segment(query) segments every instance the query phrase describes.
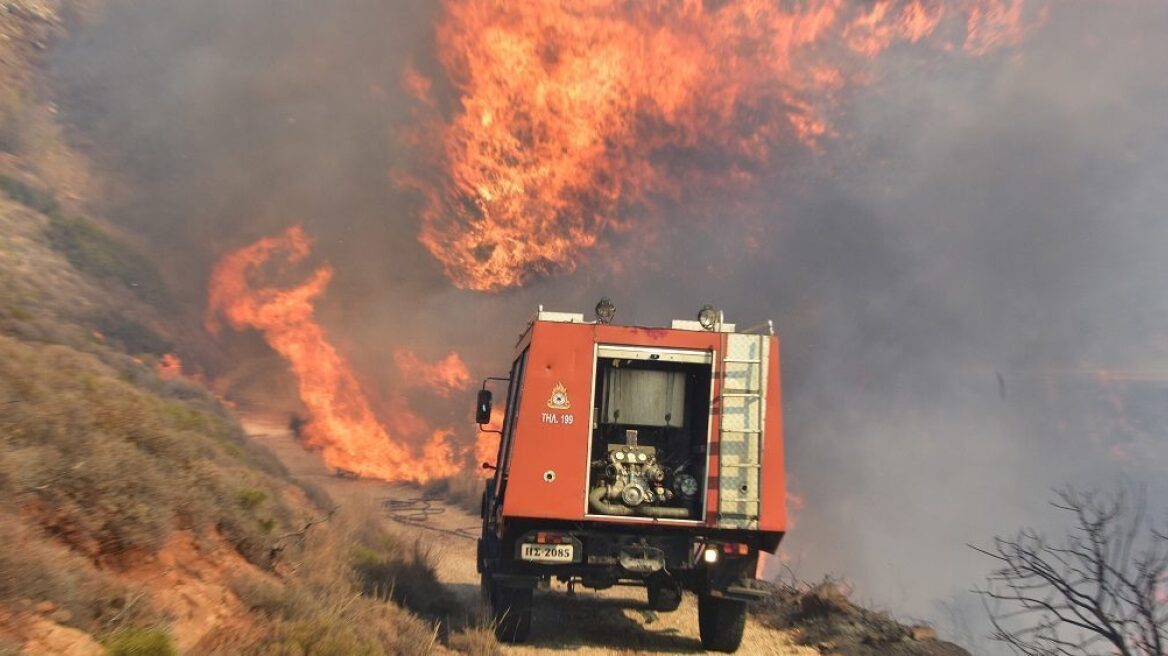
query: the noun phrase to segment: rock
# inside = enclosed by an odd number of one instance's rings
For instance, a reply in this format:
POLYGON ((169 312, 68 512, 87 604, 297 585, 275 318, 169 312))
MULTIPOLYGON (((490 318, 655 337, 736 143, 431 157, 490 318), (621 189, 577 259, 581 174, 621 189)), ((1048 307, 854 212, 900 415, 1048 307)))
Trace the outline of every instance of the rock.
POLYGON ((55 656, 102 656, 106 650, 89 635, 79 630, 55 624, 47 619, 40 618, 32 621, 31 625, 24 629, 25 637, 21 653, 32 654, 51 654, 55 656))
POLYGON ((910 635, 911 639, 919 642, 930 641, 934 641, 938 638, 936 632, 931 626, 923 625, 917 625, 912 627, 911 626, 910 635))
POLYGON ((36 604, 33 609, 36 612, 43 615, 47 615, 53 613, 57 608, 56 604, 50 601, 43 601, 36 604))

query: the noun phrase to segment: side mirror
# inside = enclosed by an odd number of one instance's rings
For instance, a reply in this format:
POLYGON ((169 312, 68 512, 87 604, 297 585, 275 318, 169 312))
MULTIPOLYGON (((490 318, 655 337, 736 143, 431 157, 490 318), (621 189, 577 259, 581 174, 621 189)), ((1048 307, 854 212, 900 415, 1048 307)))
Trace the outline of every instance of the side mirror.
POLYGON ((490 424, 492 411, 492 392, 487 389, 481 389, 478 393, 477 397, 476 412, 476 423, 480 425, 490 424))

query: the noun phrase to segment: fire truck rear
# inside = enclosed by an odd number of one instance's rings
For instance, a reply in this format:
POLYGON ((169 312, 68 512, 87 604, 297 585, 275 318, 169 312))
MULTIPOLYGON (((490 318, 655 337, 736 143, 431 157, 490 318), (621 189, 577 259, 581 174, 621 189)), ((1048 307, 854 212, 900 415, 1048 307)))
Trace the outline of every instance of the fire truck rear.
POLYGON ((774 552, 786 529, 778 341, 768 323, 758 330, 738 331, 711 307, 702 308, 697 321, 674 321, 670 329, 612 325, 614 307, 605 298, 597 307, 597 321, 585 321, 584 315, 539 311, 518 341, 509 378, 484 381, 476 413, 479 424, 489 423, 492 407, 491 381, 506 381, 508 388, 495 474, 487 484, 482 503, 483 524, 477 558, 484 596, 493 612, 498 638, 511 642, 525 641, 531 627, 533 588, 553 580, 600 590, 616 585, 645 586, 649 606, 656 611, 677 610, 683 590, 696 594, 701 642, 708 650, 735 651, 741 642, 746 618, 746 602, 762 594, 752 586, 760 551, 774 552))

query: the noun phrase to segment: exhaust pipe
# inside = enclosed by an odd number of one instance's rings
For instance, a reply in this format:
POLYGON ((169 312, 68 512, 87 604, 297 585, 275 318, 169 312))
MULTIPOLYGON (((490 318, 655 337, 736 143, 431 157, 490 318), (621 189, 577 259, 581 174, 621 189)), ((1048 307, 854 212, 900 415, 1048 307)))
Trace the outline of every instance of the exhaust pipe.
POLYGON ((617 516, 640 516, 656 518, 690 519, 690 511, 685 508, 645 506, 631 507, 621 504, 615 504, 608 501, 609 489, 605 485, 593 489, 589 495, 590 508, 601 514, 617 516))

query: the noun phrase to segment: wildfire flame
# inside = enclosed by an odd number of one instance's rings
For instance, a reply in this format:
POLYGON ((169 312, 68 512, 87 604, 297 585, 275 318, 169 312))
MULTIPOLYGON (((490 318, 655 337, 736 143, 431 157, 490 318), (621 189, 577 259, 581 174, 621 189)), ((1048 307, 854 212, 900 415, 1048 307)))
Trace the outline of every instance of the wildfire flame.
POLYGON ((155 368, 158 376, 166 380, 173 380, 181 377, 183 374, 182 362, 178 355, 171 353, 167 353, 162 356, 157 363, 155 368))
MULTIPOLYGON (((535 276, 573 271, 581 257, 613 234, 633 231, 629 216, 646 215, 659 226, 661 218, 650 210, 662 198, 680 199, 687 188, 745 190, 775 170, 781 155, 794 149, 815 152, 835 131, 832 120, 844 90, 874 78, 865 63, 898 44, 926 44, 975 56, 1017 43, 1046 19, 1045 0, 774 0, 672 1, 564 0, 560 2, 500 3, 483 0, 447 0, 436 29, 437 56, 446 80, 438 81, 408 66, 401 84, 417 101, 420 120, 408 136, 440 173, 399 174, 399 179, 422 193, 419 241, 436 257, 455 286, 484 292, 519 286, 535 276)), ((298 226, 226 255, 213 269, 206 325, 214 332, 221 316, 235 329, 257 329, 290 364, 311 417, 301 433, 330 466, 390 480, 423 481, 457 472, 451 432, 433 429, 399 397, 390 400, 389 428, 380 423, 351 369, 314 318, 314 303, 331 281, 332 268, 320 266, 301 284, 286 288, 256 284, 266 264, 302 262, 312 248, 298 226)), ((455 352, 432 364, 403 348, 393 355, 406 381, 444 397, 471 386, 467 366, 455 352)), ((480 461, 492 462, 499 443, 496 434, 479 432, 474 450, 480 461)), ((651 239, 652 227, 637 226, 637 237, 651 239)))
POLYGON ((420 242, 441 262, 449 278, 459 287, 490 292, 520 285, 534 276, 573 271, 579 256, 596 246, 605 234, 629 231, 628 210, 705 182, 700 188, 744 188, 773 167, 777 152, 792 147, 814 149, 833 132, 830 116, 842 89, 869 80, 863 64, 898 43, 929 42, 945 50, 961 50, 975 56, 1016 43, 1046 19, 1042 0, 806 0, 798 3, 757 0, 646 2, 599 0, 500 3, 486 0, 448 0, 437 29, 438 58, 457 97, 455 112, 442 116, 434 82, 412 67, 403 76, 403 87, 417 99, 423 118, 410 140, 419 146, 439 144, 429 155, 440 175, 403 177, 424 196, 420 242))
POLYGON ((428 363, 421 360, 413 352, 406 349, 399 349, 394 352, 394 363, 409 385, 422 386, 441 396, 448 397, 452 392, 466 390, 472 383, 470 372, 458 353, 452 351, 443 359, 434 363, 428 363))
POLYGON ((252 279, 262 277, 262 268, 278 256, 291 265, 301 261, 310 254, 311 242, 301 228, 294 227, 275 237, 265 238, 225 256, 216 264, 211 277, 208 308, 205 320, 209 332, 217 333, 220 315, 236 330, 259 329, 271 347, 288 361, 298 381, 299 396, 311 415, 301 432, 306 443, 318 449, 328 466, 382 479, 419 482, 456 473, 455 452, 449 431, 434 431, 418 453, 396 438, 378 421, 351 368, 328 339, 322 327, 314 320, 314 301, 325 291, 333 274, 329 266, 318 267, 304 284, 288 288, 253 286, 252 279))

